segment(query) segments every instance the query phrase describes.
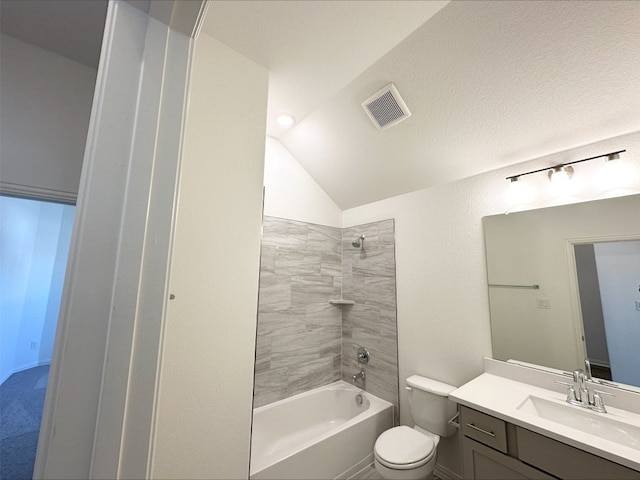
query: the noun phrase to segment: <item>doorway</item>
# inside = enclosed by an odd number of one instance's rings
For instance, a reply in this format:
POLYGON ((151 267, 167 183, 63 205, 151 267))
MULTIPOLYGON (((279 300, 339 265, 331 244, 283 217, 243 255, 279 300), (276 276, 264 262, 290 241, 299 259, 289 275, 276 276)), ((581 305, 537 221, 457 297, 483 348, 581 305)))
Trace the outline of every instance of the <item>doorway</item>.
POLYGON ((640 361, 638 342, 640 335, 640 248, 640 240, 629 239, 616 241, 601 241, 574 245, 577 277, 584 331, 584 337, 587 356, 591 363, 593 376, 627 384, 640 386, 640 376, 637 367, 640 361))
POLYGON ((20 479, 32 477, 49 369, 51 361, 69 249, 75 206, 39 200, 0 196, 0 462, 0 472, 3 479, 20 479))

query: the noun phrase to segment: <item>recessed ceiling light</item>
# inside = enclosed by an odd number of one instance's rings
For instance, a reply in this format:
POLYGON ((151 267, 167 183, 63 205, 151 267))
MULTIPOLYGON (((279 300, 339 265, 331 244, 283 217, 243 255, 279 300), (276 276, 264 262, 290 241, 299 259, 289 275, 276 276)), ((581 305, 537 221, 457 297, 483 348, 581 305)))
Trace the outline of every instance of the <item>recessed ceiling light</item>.
POLYGON ((295 121, 294 117, 288 114, 281 114, 277 116, 276 117, 276 122, 280 125, 284 127, 290 127, 295 121))

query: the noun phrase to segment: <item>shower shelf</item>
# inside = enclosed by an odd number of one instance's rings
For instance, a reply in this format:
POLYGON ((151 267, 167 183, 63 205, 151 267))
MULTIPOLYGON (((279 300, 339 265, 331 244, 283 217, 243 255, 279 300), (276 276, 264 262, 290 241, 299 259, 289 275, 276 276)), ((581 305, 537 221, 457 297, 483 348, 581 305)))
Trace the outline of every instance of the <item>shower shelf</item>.
POLYGON ((329 300, 329 303, 335 305, 354 305, 355 303, 355 301, 343 299, 333 299, 329 300))

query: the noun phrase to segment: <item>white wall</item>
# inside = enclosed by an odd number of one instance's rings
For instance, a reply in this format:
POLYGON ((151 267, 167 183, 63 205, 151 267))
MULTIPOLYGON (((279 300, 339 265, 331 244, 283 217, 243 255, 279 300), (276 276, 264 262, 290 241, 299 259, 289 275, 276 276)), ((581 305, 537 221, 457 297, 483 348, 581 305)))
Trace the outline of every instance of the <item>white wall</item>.
POLYGON ((342 212, 336 204, 278 140, 268 137, 266 143, 264 180, 265 190, 264 215, 336 227, 342 227, 342 212))
POLYGON ((97 70, 8 36, 1 34, 0 81, 1 112, 0 119, 0 142, 2 146, 0 152, 1 188, 11 190, 22 187, 35 194, 60 196, 73 201, 78 190, 97 70))
MULTIPOLYGON (((174 35, 169 27, 122 0, 111 0, 108 5, 104 36, 82 172, 68 269, 40 433, 34 478, 148 478, 147 469, 162 312, 165 301, 166 275, 172 226, 183 109, 186 89, 186 69, 190 40, 185 34, 174 35)), ((162 2, 159 6, 171 10, 175 4, 162 2)))
POLYGON ((603 309, 607 344, 613 380, 619 382, 639 386, 640 382, 640 350, 637 343, 640 338, 640 311, 636 307, 635 301, 640 301, 640 241, 595 243, 594 247, 603 309))
MULTIPOLYGON (((414 373, 459 386, 482 372, 482 356, 491 356, 491 342, 482 217, 503 212, 509 209, 505 196, 508 184, 504 177, 571 160, 575 160, 624 148, 628 150, 626 159, 640 160, 640 133, 635 133, 523 163, 517 166, 483 174, 452 183, 391 198, 345 211, 343 215, 343 225, 348 226, 395 217, 399 356, 399 371, 401 380, 414 373)), ((440 463, 461 474, 458 441, 454 438, 441 442, 440 463)), ((546 206, 559 201, 541 190, 549 183, 536 178, 532 182, 541 194, 529 205, 535 207, 546 206)), ((603 192, 594 187, 584 187, 582 196, 563 199, 566 203, 618 194, 611 191, 603 192)), ((400 409, 402 423, 411 424, 406 393, 401 389, 400 409)), ((583 169, 576 165, 576 173, 596 170, 595 162, 586 162, 583 169)), ((640 191, 638 183, 623 192, 640 191)), ((574 179, 587 181, 590 177, 579 175, 574 179)))
POLYGON ((266 70, 205 34, 197 38, 194 53, 180 177, 178 207, 170 275, 170 292, 176 296, 168 304, 164 330, 156 416, 155 443, 151 476, 155 478, 248 478, 260 249, 268 74, 266 70))
POLYGON ((50 362, 53 348, 53 333, 56 329, 61 292, 73 220, 74 206, 1 196, 0 202, 0 299, 0 384, 15 372, 50 362))

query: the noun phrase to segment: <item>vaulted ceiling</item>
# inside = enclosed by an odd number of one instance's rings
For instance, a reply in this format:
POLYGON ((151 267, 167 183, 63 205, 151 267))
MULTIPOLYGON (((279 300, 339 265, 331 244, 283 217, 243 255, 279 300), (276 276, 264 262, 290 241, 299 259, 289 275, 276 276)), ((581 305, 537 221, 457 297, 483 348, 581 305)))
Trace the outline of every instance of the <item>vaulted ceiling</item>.
POLYGON ((344 209, 469 176, 640 129, 640 1, 513 1, 391 2, 263 1, 210 2, 202 30, 270 70, 268 134, 279 139, 340 207, 344 209), (385 131, 376 130, 360 103, 392 81, 413 113, 407 120, 385 131), (288 130, 280 129, 272 118, 283 112, 291 113, 298 122, 288 130))
MULTIPOLYGON (((209 1, 202 31, 270 70, 268 134, 281 142, 342 209, 455 180, 640 129, 640 1, 428 1, 290 0, 209 1), (384 131, 377 130, 362 109, 361 102, 392 81, 413 113, 408 119, 384 131), (273 120, 280 113, 292 113, 297 122, 287 130, 273 120)), ((1 31, 92 66, 97 65, 106 1, 46 0, 2 0, 1 31)))

